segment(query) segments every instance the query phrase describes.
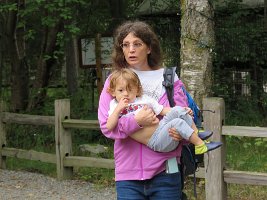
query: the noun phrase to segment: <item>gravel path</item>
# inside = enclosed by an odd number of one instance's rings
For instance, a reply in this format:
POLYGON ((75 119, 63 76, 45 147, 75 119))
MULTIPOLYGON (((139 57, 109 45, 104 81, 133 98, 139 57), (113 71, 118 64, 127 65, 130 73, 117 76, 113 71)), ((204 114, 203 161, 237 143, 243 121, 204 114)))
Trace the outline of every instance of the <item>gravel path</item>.
POLYGON ((25 172, 19 171, 1 170, 0 168, 0 200, 14 200, 12 199, 21 200, 80 200, 115 200, 116 198, 115 187, 107 188, 97 188, 92 184, 88 182, 79 180, 69 180, 59 181, 54 178, 35 173, 25 172))

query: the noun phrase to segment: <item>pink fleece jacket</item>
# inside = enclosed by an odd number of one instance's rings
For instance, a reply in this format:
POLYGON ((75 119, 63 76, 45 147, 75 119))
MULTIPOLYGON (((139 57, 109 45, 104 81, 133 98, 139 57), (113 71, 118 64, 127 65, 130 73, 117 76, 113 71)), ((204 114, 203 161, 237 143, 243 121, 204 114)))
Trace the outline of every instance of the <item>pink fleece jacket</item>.
MULTIPOLYGON (((176 150, 166 153, 162 153, 156 152, 147 147, 147 146, 137 142, 129 137, 128 136, 132 134, 141 128, 137 123, 133 115, 128 117, 124 117, 119 119, 119 123, 113 131, 109 131, 106 127, 108 116, 109 105, 111 100, 112 100, 112 96, 107 92, 107 88, 109 84, 109 79, 107 79, 99 99, 98 116, 99 121, 101 130, 104 135, 108 138, 115 140, 114 145, 115 174, 115 181, 126 180, 143 180, 150 179, 157 174, 165 170, 165 161, 170 158, 177 157, 178 162, 180 160, 181 150, 181 145, 178 146, 176 150)), ((174 83, 174 98, 176 105, 183 106, 187 106, 187 98, 180 87, 184 84, 179 80, 174 83)), ((165 106, 169 106, 166 93, 160 98, 159 103, 165 106)))

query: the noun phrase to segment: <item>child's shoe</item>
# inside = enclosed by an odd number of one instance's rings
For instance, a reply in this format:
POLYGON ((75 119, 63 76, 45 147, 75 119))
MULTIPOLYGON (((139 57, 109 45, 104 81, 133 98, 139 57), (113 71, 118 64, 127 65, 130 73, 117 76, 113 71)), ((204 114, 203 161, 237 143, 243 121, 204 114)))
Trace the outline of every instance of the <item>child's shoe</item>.
POLYGON ((208 139, 211 135, 212 137, 213 132, 211 131, 207 131, 199 130, 198 135, 200 139, 204 140, 208 139))
POLYGON ((212 142, 205 141, 204 143, 200 145, 196 145, 195 148, 195 153, 196 155, 203 154, 209 151, 211 151, 220 147, 223 144, 220 142, 214 142, 210 141, 212 142))

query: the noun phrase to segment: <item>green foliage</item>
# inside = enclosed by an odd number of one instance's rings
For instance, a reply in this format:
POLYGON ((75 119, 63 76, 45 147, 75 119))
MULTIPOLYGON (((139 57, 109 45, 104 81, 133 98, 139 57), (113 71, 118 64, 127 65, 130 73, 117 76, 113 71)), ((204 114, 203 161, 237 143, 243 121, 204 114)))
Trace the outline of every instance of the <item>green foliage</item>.
MULTIPOLYGON (((34 0, 28 0, 24 7, 20 7, 15 3, 0 2, 0 14, 8 14, 9 11, 16 11, 18 17, 17 28, 23 28, 24 32, 24 37, 26 40, 26 50, 27 48, 26 59, 28 63, 30 63, 31 70, 36 69, 37 64, 36 62, 37 58, 43 57, 46 61, 54 58, 58 63, 62 63, 62 57, 64 53, 65 44, 74 36, 86 35, 90 34, 94 36, 97 33, 101 33, 105 32, 111 19, 110 12, 110 5, 108 1, 96 1, 74 0, 58 0, 54 1, 34 0), (52 33, 48 31, 55 29, 53 28, 59 29, 59 33, 57 35, 56 44, 50 44, 46 47, 42 47, 43 43, 52 33), (51 45, 56 45, 57 48, 53 54, 46 55, 42 54, 45 48, 51 48, 51 45)), ((3 16, 1 21, 7 18, 3 16)))
MULTIPOLYGON (((90 89, 87 88, 79 90, 74 97, 70 97, 65 93, 67 93, 65 88, 47 88, 47 94, 44 105, 27 114, 50 116, 54 116, 54 103, 56 99, 61 99, 70 98, 71 106, 71 119, 97 119, 97 114, 96 110, 98 103, 98 96, 96 93, 94 96, 94 106, 91 105, 92 101, 91 96, 87 94, 90 93, 90 89)), ((19 125, 13 124, 7 126, 7 139, 9 147, 14 147, 26 149, 30 149, 50 151, 55 149, 54 127, 45 126, 23 125, 19 125)), ((79 129, 73 129, 75 137, 74 141, 78 144, 82 144, 87 143, 91 141, 96 141, 100 140, 99 138, 102 134, 98 131, 87 130, 79 129)))
POLYGON ((267 122, 266 114, 267 108, 267 103, 266 92, 263 91, 263 85, 266 84, 266 80, 267 47, 266 45, 267 37, 263 24, 264 17, 262 8, 248 8, 244 9, 243 4, 240 4, 241 1, 230 1, 226 0, 223 7, 216 6, 215 19, 216 45, 214 57, 214 75, 213 96, 218 96, 224 98, 226 105, 226 115, 227 124, 259 126, 266 126, 267 122), (241 91, 242 84, 246 84, 251 92, 250 95, 245 96, 238 94, 240 91, 234 91, 237 83, 241 91), (248 71, 250 76, 243 77, 238 80, 233 78, 233 72, 238 70, 239 71, 248 71))
POLYGON ((227 142, 226 140, 227 148, 226 146, 227 152, 227 168, 243 171, 249 171, 266 172, 267 170, 267 164, 266 166, 267 160, 266 150, 267 146, 267 138, 255 138, 239 137, 227 136, 227 142))
POLYGON ((239 97, 239 99, 235 101, 226 99, 227 104, 226 107, 226 119, 225 123, 228 125, 253 126, 266 126, 266 119, 262 117, 261 111, 259 111, 257 107, 256 102, 251 101, 251 99, 250 99, 239 97))
POLYGON ((1 1, 0 6, 0 13, 6 13, 10 11, 16 11, 17 9, 17 4, 15 3, 5 2, 5 3, 1 1))
POLYGON ((263 22, 264 18, 263 13, 259 10, 262 8, 244 9, 240 3, 240 1, 224 1, 228 4, 226 6, 220 9, 220 7, 216 8, 215 22, 216 36, 216 41, 218 45, 216 47, 216 56, 215 58, 217 62, 228 61, 233 61, 233 60, 246 63, 244 62, 255 60, 260 63, 266 63, 267 59, 267 50, 266 46, 262 45, 260 42, 266 40, 266 33, 264 29, 263 22))
POLYGON ((12 124, 7 126, 7 147, 11 147, 23 149, 34 149, 34 150, 47 152, 47 153, 56 151, 55 150, 55 138, 54 127, 45 126, 23 125, 12 124))
POLYGON ((97 119, 97 115, 96 110, 98 106, 98 95, 96 89, 94 89, 94 91, 91 90, 93 89, 86 88, 82 88, 84 89, 79 89, 75 94, 75 95, 70 97, 71 107, 72 111, 71 109, 72 116, 73 118, 86 119, 97 119))

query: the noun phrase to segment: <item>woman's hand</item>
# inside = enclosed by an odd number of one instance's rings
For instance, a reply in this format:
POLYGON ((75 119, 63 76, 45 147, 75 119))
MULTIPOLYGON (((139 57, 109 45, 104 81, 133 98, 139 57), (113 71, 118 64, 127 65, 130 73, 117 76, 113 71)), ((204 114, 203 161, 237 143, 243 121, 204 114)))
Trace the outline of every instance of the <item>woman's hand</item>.
POLYGON ((191 108, 189 107, 185 107, 185 109, 189 115, 193 116, 194 113, 193 112, 191 108))
POLYGON ((179 133, 177 132, 175 128, 170 128, 169 131, 170 138, 171 136, 173 140, 178 141, 182 140, 183 139, 179 133))
POLYGON ((134 116, 136 117, 134 117, 137 122, 140 126, 146 126, 159 123, 159 119, 156 116, 152 109, 150 108, 146 105, 134 116))

